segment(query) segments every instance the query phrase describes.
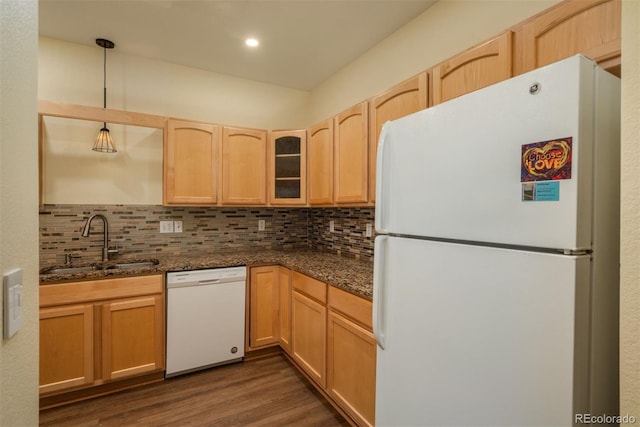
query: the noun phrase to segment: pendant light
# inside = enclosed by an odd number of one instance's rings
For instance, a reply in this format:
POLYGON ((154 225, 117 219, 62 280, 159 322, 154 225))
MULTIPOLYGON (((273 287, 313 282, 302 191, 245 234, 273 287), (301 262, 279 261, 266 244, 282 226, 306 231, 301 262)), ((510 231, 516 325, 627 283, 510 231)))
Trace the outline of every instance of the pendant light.
MULTIPOLYGON (((108 153, 116 153, 117 150, 105 122, 104 122, 93 146, 93 151, 108 153)), ((103 48, 104 52, 104 67, 103 74, 104 78, 103 82, 103 108, 106 108, 106 50, 114 48, 114 43, 105 39, 99 38, 95 40, 97 45, 103 48)))

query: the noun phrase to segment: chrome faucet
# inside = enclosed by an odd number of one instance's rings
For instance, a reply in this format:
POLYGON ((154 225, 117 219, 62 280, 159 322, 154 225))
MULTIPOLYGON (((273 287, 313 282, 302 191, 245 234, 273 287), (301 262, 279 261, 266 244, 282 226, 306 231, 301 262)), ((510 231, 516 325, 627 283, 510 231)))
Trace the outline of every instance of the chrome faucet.
POLYGON ((89 217, 86 222, 82 230, 81 235, 83 237, 88 237, 90 234, 90 228, 92 220, 97 217, 102 219, 104 227, 104 241, 102 251, 102 261, 104 262, 109 261, 109 253, 116 253, 119 251, 116 249, 109 249, 108 244, 109 243, 108 230, 109 228, 107 219, 104 215, 100 214, 94 214, 89 217))

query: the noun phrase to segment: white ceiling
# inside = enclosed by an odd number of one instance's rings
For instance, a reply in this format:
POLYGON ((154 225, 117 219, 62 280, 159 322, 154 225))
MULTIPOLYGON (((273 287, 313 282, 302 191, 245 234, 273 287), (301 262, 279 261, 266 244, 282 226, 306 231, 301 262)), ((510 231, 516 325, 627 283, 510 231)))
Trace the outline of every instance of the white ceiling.
POLYGON ((39 35, 100 48, 95 45, 95 38, 105 38, 114 42, 117 51, 215 72, 302 90, 310 90, 430 7, 436 0, 217 0, 39 0, 39 35), (261 46, 251 49, 244 46, 244 39, 250 36, 260 39, 261 46))

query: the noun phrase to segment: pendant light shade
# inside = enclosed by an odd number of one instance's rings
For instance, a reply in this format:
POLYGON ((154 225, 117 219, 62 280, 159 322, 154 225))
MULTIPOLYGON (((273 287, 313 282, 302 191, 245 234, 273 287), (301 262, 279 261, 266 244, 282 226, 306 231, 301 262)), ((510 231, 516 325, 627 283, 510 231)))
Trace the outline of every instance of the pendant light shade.
POLYGON ((116 153, 117 151, 109 130, 106 126, 106 122, 103 128, 101 128, 99 133, 93 146, 93 151, 108 153, 116 153))
MULTIPOLYGON (((116 153, 117 150, 105 121, 98 135, 92 149, 94 151, 106 153, 116 153)), ((97 45, 103 48, 104 54, 103 83, 103 108, 106 108, 106 50, 114 48, 114 43, 105 39, 99 38, 95 40, 97 45)))

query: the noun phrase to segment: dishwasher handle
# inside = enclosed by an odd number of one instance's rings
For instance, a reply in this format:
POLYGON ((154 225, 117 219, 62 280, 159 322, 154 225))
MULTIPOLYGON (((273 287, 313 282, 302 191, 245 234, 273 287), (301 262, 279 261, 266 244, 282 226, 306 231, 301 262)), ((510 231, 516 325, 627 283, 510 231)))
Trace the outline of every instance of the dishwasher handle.
POLYGON ((166 279, 167 289, 175 288, 214 285, 235 282, 246 282, 246 267, 242 267, 234 267, 214 269, 204 270, 196 270, 177 272, 168 272, 166 279))

